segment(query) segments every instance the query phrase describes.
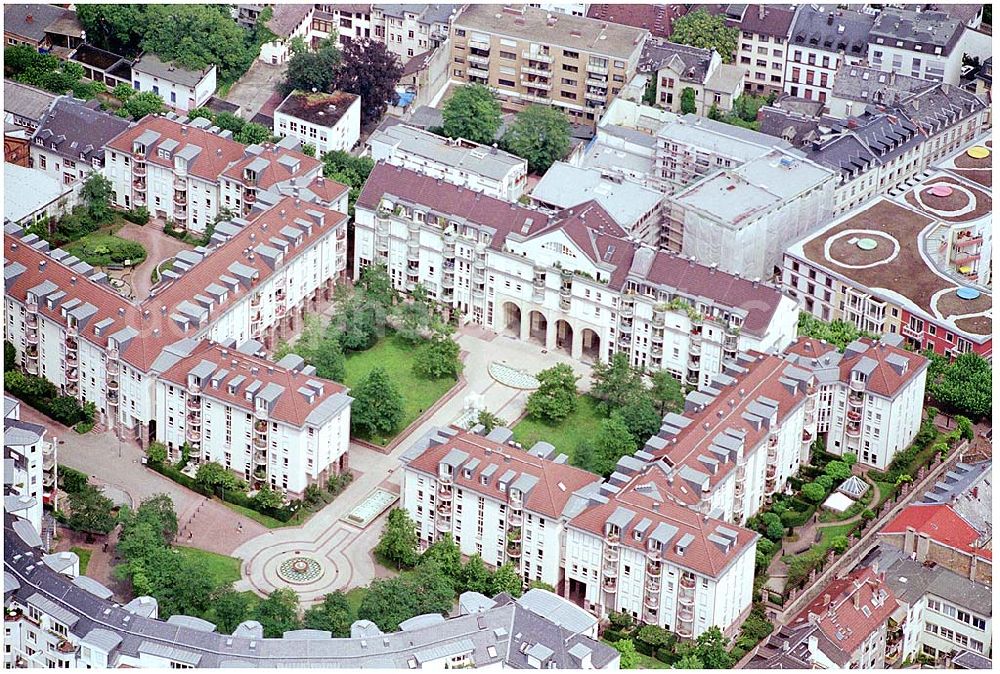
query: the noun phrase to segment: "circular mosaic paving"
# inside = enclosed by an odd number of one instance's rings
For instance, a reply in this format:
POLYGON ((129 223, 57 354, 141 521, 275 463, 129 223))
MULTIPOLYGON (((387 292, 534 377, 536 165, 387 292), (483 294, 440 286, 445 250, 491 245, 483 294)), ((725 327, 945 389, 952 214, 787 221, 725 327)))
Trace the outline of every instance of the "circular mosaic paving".
POLYGON ((311 583, 319 579, 323 574, 323 566, 317 561, 308 557, 296 556, 282 561, 278 568, 278 575, 284 580, 290 583, 297 584, 311 583))
POLYGON ((524 371, 513 367, 501 362, 494 362, 489 364, 488 369, 490 376, 500 383, 510 387, 525 390, 530 390, 537 389, 540 385, 538 379, 524 371))
POLYGON ((857 245, 861 250, 868 251, 874 250, 878 246, 878 242, 874 239, 870 238, 862 238, 857 241, 857 245))
POLYGON ((967 150, 967 155, 975 159, 984 159, 990 155, 990 150, 985 147, 979 146, 975 146, 967 150))
POLYGON ((938 184, 929 188, 927 191, 931 196, 945 198, 951 196, 954 191, 952 187, 944 184, 938 184))
POLYGON ((974 300, 980 297, 981 294, 980 291, 970 287, 962 287, 957 290, 956 294, 960 299, 965 300, 974 300))

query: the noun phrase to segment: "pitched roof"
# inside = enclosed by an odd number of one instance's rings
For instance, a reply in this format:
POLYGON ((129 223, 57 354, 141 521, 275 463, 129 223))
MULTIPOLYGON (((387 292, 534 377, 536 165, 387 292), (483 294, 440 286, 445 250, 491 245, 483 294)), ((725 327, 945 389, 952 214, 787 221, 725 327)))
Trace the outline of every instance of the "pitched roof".
POLYGON ((742 21, 738 24, 741 30, 761 35, 785 37, 789 35, 796 11, 794 7, 758 4, 752 4, 746 6, 742 16, 742 21))
POLYGON ((893 398, 912 380, 929 365, 929 360, 922 355, 891 345, 884 341, 875 341, 864 337, 848 345, 840 362, 841 382, 851 382, 851 372, 863 369, 867 371, 866 391, 885 397, 893 398))
POLYGON ((4 111, 23 118, 36 122, 40 121, 50 107, 58 97, 56 95, 28 85, 4 79, 4 111))
POLYGON ((790 624, 791 629, 803 625, 813 625, 827 638, 818 644, 819 648, 838 665, 845 666, 850 660, 853 654, 870 636, 884 625, 897 607, 898 603, 883 576, 876 575, 871 568, 861 568, 845 577, 832 580, 814 600, 795 617, 790 624))
POLYGON ((75 21, 76 12, 50 4, 6 4, 4 8, 4 32, 26 38, 39 43, 45 40, 47 27, 66 17, 75 21))
POLYGON ((539 458, 524 451, 464 430, 438 444, 433 444, 417 456, 408 460, 409 468, 431 475, 437 475, 441 461, 459 458, 452 467, 454 483, 464 489, 505 502, 509 500, 509 490, 500 491, 500 478, 509 470, 515 475, 507 481, 507 488, 523 476, 529 476, 535 480, 533 485, 523 490, 525 508, 550 518, 560 517, 573 493, 585 486, 601 480, 598 476, 570 465, 539 458), (481 479, 485 475, 490 478, 487 485, 482 484, 481 479), (472 469, 467 478, 463 466, 472 469))
POLYGON ((978 546, 981 534, 949 505, 917 503, 910 505, 884 526, 880 533, 887 534, 897 534, 904 533, 910 528, 945 546, 988 560, 992 560, 992 551, 978 546))
POLYGON ((162 60, 155 54, 147 52, 143 54, 133 62, 132 67, 133 72, 140 72, 177 84, 192 88, 198 85, 215 66, 211 64, 200 70, 188 69, 162 60))
POLYGON ((313 10, 313 6, 308 4, 290 4, 278 3, 272 6, 272 16, 265 26, 278 37, 287 38, 297 26, 301 24, 310 14, 313 10))
POLYGON ((602 20, 643 29, 649 30, 654 37, 669 38, 673 29, 673 21, 687 13, 689 9, 684 5, 676 4, 672 5, 662 4, 622 4, 592 3, 586 13, 589 18, 602 20))
POLYGON ((836 53, 840 52, 858 58, 863 57, 867 52, 869 32, 875 20, 875 16, 857 11, 840 9, 831 6, 803 5, 797 11, 790 37, 791 44, 836 53))
POLYGON ((89 102, 67 97, 58 98, 41 120, 32 141, 41 144, 47 149, 72 160, 90 163, 95 159, 103 162, 106 143, 130 127, 132 123, 127 120, 97 109, 97 101, 89 102))

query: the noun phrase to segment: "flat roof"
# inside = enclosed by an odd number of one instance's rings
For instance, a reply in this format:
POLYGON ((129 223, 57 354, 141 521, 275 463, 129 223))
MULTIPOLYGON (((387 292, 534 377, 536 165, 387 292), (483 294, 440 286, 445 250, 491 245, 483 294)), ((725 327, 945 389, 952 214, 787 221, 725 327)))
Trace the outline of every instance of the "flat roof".
POLYGON ((346 92, 320 93, 309 93, 301 91, 292 91, 275 110, 275 114, 282 113, 308 122, 317 126, 330 127, 336 125, 350 107, 360 101, 360 96, 346 92))
POLYGON ((510 37, 537 43, 562 47, 627 59, 639 50, 649 31, 598 20, 558 13, 551 13, 524 5, 514 6, 471 4, 453 21, 453 25, 496 35, 510 37))
POLYGON ((964 301, 957 298, 955 291, 963 286, 932 266, 923 253, 922 241, 924 233, 935 227, 936 219, 909 207, 882 196, 839 218, 820 230, 791 245, 786 253, 833 273, 885 300, 901 305, 923 317, 948 325, 979 342, 990 338, 992 331, 991 319, 986 315, 958 318, 954 316, 988 311, 992 306, 992 297, 984 292, 977 300, 964 301), (878 245, 872 250, 864 251, 851 241, 859 238, 872 238, 878 245))
POLYGON ((498 180, 505 178, 513 169, 523 165, 526 174, 526 160, 496 148, 460 139, 448 139, 406 124, 396 124, 377 131, 369 138, 368 145, 373 146, 380 144, 413 155, 498 180))
POLYGON ((17 222, 53 202, 65 193, 60 181, 41 171, 5 162, 4 167, 5 188, 4 193, 4 215, 5 219, 17 222))
POLYGON ((532 198, 559 208, 569 208, 595 199, 624 229, 634 224, 662 201, 665 195, 627 180, 604 178, 600 170, 576 167, 562 162, 555 162, 531 192, 532 198))

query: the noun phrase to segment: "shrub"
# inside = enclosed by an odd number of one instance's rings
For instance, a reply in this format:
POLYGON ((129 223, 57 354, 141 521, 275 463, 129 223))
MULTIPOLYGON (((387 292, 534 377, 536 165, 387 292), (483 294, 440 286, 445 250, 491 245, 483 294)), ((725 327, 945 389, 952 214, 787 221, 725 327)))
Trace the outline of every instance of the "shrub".
POLYGON ((4 387, 6 391, 54 420, 67 426, 73 426, 79 422, 92 420, 92 415, 88 416, 84 408, 80 406, 75 397, 58 395, 58 391, 52 383, 42 378, 12 370, 4 373, 4 387))
POLYGON ((150 214, 148 210, 145 206, 142 206, 126 211, 122 214, 125 219, 131 222, 139 225, 143 225, 147 224, 150 218, 150 214))
POLYGON ((611 627, 618 630, 626 630, 632 627, 634 623, 631 615, 622 612, 611 611, 608 617, 611 627))
POLYGON ((80 492, 88 485, 88 478, 87 474, 67 466, 60 464, 58 467, 58 475, 59 485, 62 490, 69 494, 80 492))

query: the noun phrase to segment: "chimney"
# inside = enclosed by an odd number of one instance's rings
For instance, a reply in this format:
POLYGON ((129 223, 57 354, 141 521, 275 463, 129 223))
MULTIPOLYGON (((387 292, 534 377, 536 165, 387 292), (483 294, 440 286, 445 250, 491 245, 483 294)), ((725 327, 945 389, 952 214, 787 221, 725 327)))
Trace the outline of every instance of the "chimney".
POLYGON ((765 16, 765 5, 761 4, 759 5, 758 6, 758 16, 759 20, 764 20, 765 16))
POLYGON ((860 590, 856 590, 853 594, 853 604, 855 609, 858 610, 860 609, 860 590))
POLYGON ((823 595, 823 606, 825 606, 829 604, 831 600, 831 595, 827 593, 823 595))
POLYGON ((33 23, 33 15, 29 13, 26 17, 26 22, 30 24, 33 23))
POLYGON ((187 125, 181 125, 181 135, 187 136, 188 129, 187 125))

